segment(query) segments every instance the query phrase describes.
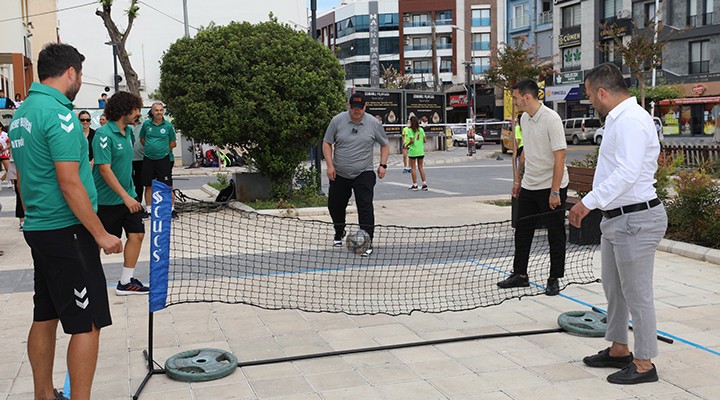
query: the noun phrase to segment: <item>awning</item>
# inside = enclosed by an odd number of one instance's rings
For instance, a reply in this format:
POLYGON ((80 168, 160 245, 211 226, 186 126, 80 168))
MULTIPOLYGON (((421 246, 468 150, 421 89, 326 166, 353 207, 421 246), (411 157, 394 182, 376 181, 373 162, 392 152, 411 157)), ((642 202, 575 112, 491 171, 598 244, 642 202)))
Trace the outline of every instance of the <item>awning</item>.
POLYGON ((674 99, 666 99, 659 102, 659 105, 676 105, 697 104, 716 103, 720 103, 720 96, 712 96, 710 97, 684 98, 674 99))

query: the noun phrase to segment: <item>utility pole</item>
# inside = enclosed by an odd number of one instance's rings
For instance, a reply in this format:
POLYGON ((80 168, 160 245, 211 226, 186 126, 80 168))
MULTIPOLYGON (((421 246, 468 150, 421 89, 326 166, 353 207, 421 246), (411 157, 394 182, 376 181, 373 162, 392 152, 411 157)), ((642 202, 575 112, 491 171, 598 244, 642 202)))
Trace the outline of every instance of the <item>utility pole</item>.
POLYGON ((188 19, 187 4, 187 0, 183 0, 184 23, 185 34, 185 38, 189 38, 189 26, 188 19))
POLYGON ((435 16, 433 12, 430 17, 434 19, 432 20, 431 41, 432 64, 433 82, 433 87, 434 91, 439 91, 439 83, 438 66, 437 57, 436 34, 435 16))
MULTIPOLYGON (((660 14, 659 11, 659 0, 655 0, 655 5, 654 28, 654 34, 653 43, 656 44, 658 39, 658 18, 660 14)), ((656 85, 656 76, 655 55, 653 58, 652 78, 651 85, 654 89, 656 85)), ((651 101, 651 111, 650 115, 654 117, 655 106, 655 102, 651 101)))
POLYGON ((468 119, 475 121, 474 120, 474 94, 471 87, 471 82, 472 70, 474 63, 473 61, 466 62, 462 63, 466 66, 466 81, 468 112, 468 119))
MULTIPOLYGON (((315 147, 315 156, 314 163, 316 174, 316 182, 318 193, 321 195, 325 195, 322 191, 321 165, 322 145, 322 141, 315 147)), ((317 8, 317 0, 310 0, 311 6, 311 36, 313 40, 317 40, 317 18, 316 14, 317 8)))

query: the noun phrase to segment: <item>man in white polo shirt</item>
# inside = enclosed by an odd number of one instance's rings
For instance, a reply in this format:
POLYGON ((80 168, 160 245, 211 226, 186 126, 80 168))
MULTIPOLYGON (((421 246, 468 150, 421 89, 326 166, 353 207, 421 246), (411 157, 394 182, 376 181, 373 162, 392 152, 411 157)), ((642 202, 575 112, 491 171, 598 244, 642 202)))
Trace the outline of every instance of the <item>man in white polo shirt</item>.
POLYGON ((512 88, 513 100, 521 112, 521 127, 523 134, 524 150, 519 159, 518 174, 515 178, 512 190, 512 196, 518 198, 518 217, 515 234, 515 250, 513 272, 508 278, 496 284, 503 289, 529 286, 528 265, 530 251, 536 225, 546 225, 548 229, 548 238, 550 249, 550 272, 544 294, 552 296, 560 293, 559 278, 564 277, 566 236, 564 221, 565 216, 564 205, 567 195, 568 175, 565 163, 566 142, 561 118, 557 113, 540 102, 538 98, 539 89, 536 82, 529 79, 518 81, 512 88))
POLYGON ((596 66, 585 78, 586 92, 595 109, 606 118, 604 134, 593 183, 593 189, 570 211, 569 222, 579 228, 582 220, 592 209, 603 209, 601 248, 602 283, 608 303, 608 323, 605 338, 612 346, 582 360, 590 367, 613 367, 622 369, 606 377, 609 382, 619 384, 633 384, 658 381, 658 374, 650 359, 659 354, 656 336, 656 318, 653 297, 653 269, 656 249, 667 228, 667 216, 661 201, 657 198, 654 186, 660 147, 652 118, 637 102, 636 98, 630 96, 621 71, 612 62, 596 66), (628 321, 631 317, 633 324, 635 355, 628 348, 628 321))

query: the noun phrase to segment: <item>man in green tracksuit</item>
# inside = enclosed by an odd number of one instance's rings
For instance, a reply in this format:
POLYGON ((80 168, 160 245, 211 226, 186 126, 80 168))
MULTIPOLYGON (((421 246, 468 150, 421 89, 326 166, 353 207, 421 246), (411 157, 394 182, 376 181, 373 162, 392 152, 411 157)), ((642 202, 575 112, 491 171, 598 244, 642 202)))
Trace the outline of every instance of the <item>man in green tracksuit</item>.
POLYGON ((124 253, 123 269, 118 283, 115 289, 116 295, 148 294, 149 289, 133 276, 144 236, 144 225, 142 221, 142 206, 137 200, 132 174, 133 144, 134 140, 132 123, 139 117, 142 100, 133 94, 121 91, 112 96, 105 105, 105 113, 109 121, 96 131, 92 146, 95 159, 93 171, 93 176, 98 194, 98 215, 107 231, 120 238, 124 229, 127 237, 124 253))
MULTIPOLYGON (((172 186, 172 149, 176 147, 176 136, 174 128, 170 122, 164 119, 164 115, 165 109, 163 103, 157 102, 152 105, 150 113, 151 117, 143 123, 140 133, 140 140, 144 147, 144 157, 142 171, 143 184, 145 188, 146 211, 149 215, 151 211, 152 180, 155 179, 169 186, 172 186)), ((177 218, 177 214, 173 208, 172 214, 173 218, 177 218)))
POLYGON ((99 247, 107 254, 122 252, 122 241, 107 232, 96 214, 97 196, 88 157, 88 144, 79 120, 73 111, 72 103, 82 84, 82 63, 85 57, 73 47, 65 44, 49 44, 39 54, 37 67, 40 83, 33 83, 24 104, 14 115, 9 132, 23 202, 26 207, 24 237, 32 252, 34 273, 33 320, 27 342, 28 356, 32 369, 35 399, 57 398, 53 384, 53 368, 57 326, 60 321, 65 333, 71 335, 67 351, 67 361, 73 400, 90 400, 91 388, 97 362, 100 329, 112 324, 105 280, 100 258, 99 247))

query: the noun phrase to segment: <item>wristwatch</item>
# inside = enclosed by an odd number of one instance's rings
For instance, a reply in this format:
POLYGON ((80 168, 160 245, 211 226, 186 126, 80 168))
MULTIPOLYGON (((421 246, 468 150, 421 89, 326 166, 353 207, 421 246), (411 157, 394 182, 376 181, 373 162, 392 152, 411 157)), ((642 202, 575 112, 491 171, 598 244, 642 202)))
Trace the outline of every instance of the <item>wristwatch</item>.
POLYGON ((554 197, 558 197, 560 196, 560 192, 556 191, 551 191, 551 196, 554 197))
POLYGON ((386 169, 388 168, 387 164, 379 164, 379 167, 383 167, 382 168, 386 169))

